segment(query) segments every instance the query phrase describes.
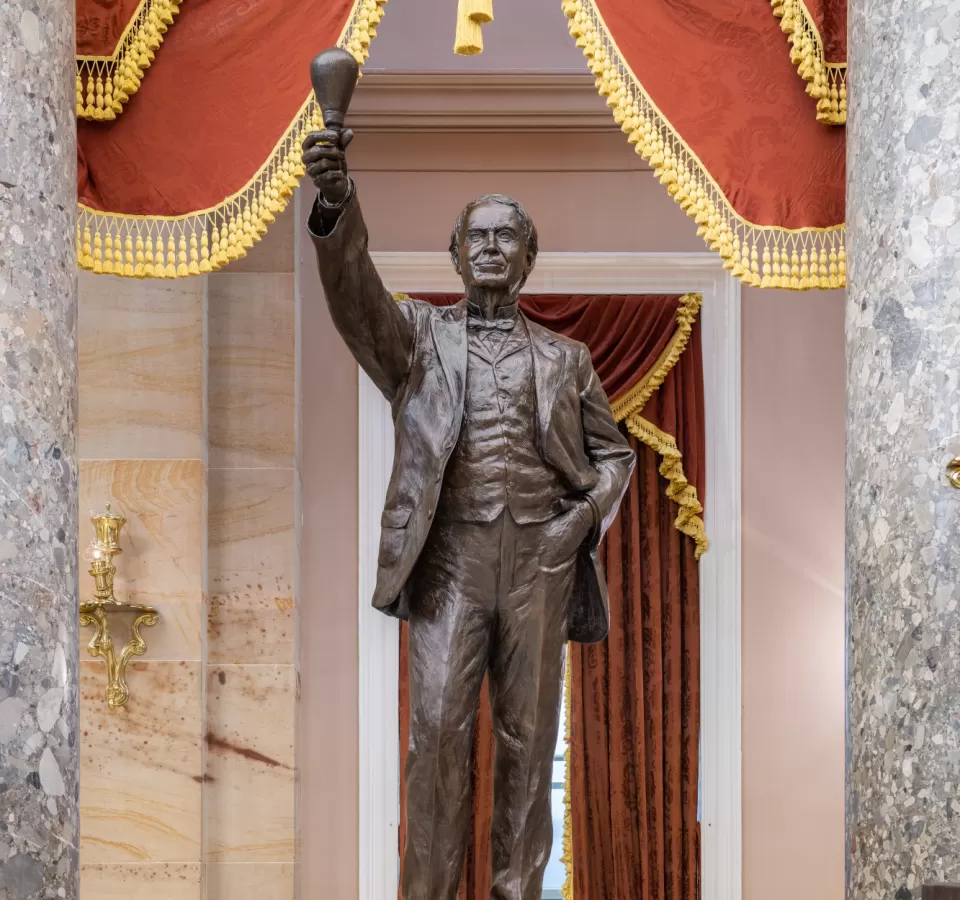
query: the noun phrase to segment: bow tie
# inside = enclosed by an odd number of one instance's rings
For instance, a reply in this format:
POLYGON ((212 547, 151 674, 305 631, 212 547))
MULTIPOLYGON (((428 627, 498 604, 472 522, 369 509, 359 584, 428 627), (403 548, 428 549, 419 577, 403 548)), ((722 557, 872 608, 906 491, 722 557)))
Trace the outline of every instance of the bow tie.
POLYGON ((470 329, 491 331, 496 330, 509 332, 515 327, 516 317, 506 318, 499 318, 491 320, 485 319, 479 316, 469 315, 467 321, 467 327, 470 329))

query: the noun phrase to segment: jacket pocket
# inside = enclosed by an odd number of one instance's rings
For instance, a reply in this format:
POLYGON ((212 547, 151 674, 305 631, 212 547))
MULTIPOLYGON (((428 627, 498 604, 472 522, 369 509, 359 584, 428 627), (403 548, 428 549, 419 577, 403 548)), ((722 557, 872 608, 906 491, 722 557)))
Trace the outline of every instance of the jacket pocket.
POLYGON ((406 536, 406 529, 411 513, 411 508, 394 508, 384 509, 381 519, 381 532, 378 563, 381 567, 388 567, 394 565, 398 560, 405 544, 406 536))
POLYGON ((411 514, 411 508, 397 507, 390 507, 383 510, 381 518, 381 528, 405 528, 408 522, 411 514))

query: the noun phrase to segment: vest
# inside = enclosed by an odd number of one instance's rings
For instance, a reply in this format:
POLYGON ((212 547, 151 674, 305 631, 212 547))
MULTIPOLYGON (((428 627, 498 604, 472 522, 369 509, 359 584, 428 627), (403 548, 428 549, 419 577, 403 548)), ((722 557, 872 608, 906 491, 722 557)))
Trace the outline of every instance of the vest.
POLYGON ((438 516, 452 521, 480 523, 493 521, 507 508, 516 522, 526 524, 546 521, 558 513, 557 501, 567 492, 558 472, 544 462, 538 446, 536 394, 531 344, 523 320, 519 318, 512 331, 505 333, 468 329, 468 350, 463 419, 457 443, 447 464, 438 506, 438 516))

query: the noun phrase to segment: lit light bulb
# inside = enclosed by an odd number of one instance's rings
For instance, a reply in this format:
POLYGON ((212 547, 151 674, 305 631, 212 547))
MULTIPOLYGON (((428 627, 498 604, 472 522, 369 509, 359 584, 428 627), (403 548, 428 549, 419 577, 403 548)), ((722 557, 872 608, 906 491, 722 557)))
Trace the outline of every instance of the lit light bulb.
POLYGON ((103 559, 106 555, 102 547, 94 540, 85 551, 85 559, 90 563, 103 559))

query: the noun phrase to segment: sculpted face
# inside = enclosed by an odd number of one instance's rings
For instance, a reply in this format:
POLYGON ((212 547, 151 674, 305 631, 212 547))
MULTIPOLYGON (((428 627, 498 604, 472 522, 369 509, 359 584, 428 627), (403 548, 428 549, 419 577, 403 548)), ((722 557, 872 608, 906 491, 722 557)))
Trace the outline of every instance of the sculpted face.
POLYGON ((532 267, 519 214, 513 207, 496 202, 485 202, 470 210, 461 233, 459 251, 461 277, 467 290, 473 286, 490 290, 509 290, 517 286, 532 267))

